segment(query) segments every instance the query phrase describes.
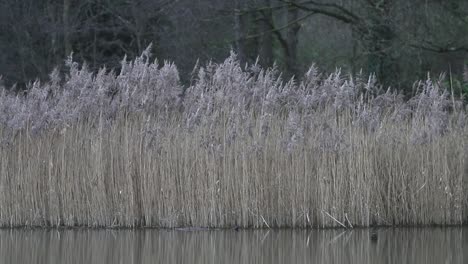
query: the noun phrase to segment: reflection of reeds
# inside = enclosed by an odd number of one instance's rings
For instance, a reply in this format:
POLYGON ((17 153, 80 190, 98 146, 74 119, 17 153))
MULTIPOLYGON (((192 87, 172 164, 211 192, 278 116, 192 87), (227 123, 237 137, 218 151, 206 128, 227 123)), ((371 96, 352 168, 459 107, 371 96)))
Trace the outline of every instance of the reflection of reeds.
POLYGON ((0 139, 0 226, 93 226, 118 227, 145 226, 166 227, 189 226, 224 227, 315 227, 389 225, 460 224, 466 219, 467 204, 466 181, 466 114, 459 103, 451 99, 442 89, 439 82, 430 80, 416 85, 419 91, 411 100, 405 101, 396 93, 380 91, 373 79, 345 78, 338 72, 326 77, 320 76, 313 67, 300 83, 290 82, 283 83, 273 70, 242 70, 233 55, 221 65, 210 65, 201 69, 194 84, 182 93, 175 65, 167 64, 161 68, 148 62, 145 54, 132 63, 123 62, 123 70, 118 76, 101 71, 96 77, 70 62, 70 75, 64 82, 52 73, 52 82, 42 85, 36 83, 27 96, 17 96, 5 93, 0 97, 0 139))
POLYGON ((37 263, 41 264, 76 263, 104 264, 109 263, 283 263, 421 263, 464 263, 466 229, 458 228, 410 228, 392 229, 378 229, 379 239, 375 242, 371 240, 367 229, 358 229, 350 231, 340 230, 303 230, 299 229, 270 231, 266 230, 243 231, 237 232, 232 230, 220 231, 202 231, 190 232, 167 230, 120 230, 116 231, 88 230, 0 230, 0 258, 3 263, 37 263))

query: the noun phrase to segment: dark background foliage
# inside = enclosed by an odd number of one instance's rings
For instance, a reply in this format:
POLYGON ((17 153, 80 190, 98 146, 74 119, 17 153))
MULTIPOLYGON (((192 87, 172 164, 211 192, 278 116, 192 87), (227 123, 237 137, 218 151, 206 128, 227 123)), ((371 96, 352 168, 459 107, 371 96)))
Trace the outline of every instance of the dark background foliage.
POLYGON ((381 83, 409 91, 414 80, 425 78, 428 71, 436 74, 443 72, 451 73, 455 88, 462 89, 466 84, 463 79, 463 73, 468 57, 468 2, 464 0, 304 0, 160 0, 0 0, 0 73, 7 88, 16 83, 18 88, 24 88, 33 79, 46 79, 55 66, 61 67, 66 57, 72 52, 75 60, 86 62, 90 68, 95 70, 104 65, 108 68, 118 68, 124 55, 132 58, 141 53, 149 44, 153 42, 153 55, 160 60, 174 60, 182 73, 190 73, 198 59, 203 62, 209 60, 220 61, 227 57, 231 48, 237 52, 241 61, 253 63, 258 57, 262 66, 271 66, 275 62, 287 76, 301 76, 313 62, 325 70, 334 70, 337 66, 354 75, 362 70, 366 73, 375 73, 381 83))

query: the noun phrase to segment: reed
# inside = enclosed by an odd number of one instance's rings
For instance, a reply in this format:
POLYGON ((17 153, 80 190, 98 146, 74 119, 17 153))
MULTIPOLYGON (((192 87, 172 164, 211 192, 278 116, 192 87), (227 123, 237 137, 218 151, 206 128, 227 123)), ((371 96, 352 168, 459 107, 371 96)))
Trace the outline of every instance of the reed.
POLYGON ((459 225, 467 222, 468 203, 467 184, 467 116, 462 104, 449 96, 437 80, 415 83, 417 94, 407 102, 400 95, 380 88, 372 78, 347 77, 338 72, 324 77, 313 66, 301 81, 282 81, 275 69, 241 68, 234 55, 221 64, 210 64, 195 71, 197 75, 193 84, 185 89, 179 84, 177 71, 174 65, 167 63, 161 67, 148 61, 146 53, 132 62, 123 61, 123 69, 119 75, 103 71, 94 75, 70 62, 70 75, 63 81, 53 74, 50 83, 35 84, 27 95, 21 96, 4 93, 0 99, 0 139, 0 226, 173 227, 191 226, 204 227, 347 227, 385 225, 459 225))

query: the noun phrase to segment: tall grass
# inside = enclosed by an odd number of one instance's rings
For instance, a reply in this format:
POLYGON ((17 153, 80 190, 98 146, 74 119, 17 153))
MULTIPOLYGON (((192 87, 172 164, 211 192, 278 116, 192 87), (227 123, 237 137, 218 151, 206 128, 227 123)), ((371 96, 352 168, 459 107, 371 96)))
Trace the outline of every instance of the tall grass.
POLYGON ((407 101, 398 93, 382 89, 372 77, 346 76, 338 71, 329 75, 320 74, 314 66, 299 81, 282 79, 276 69, 262 69, 257 65, 241 67, 233 53, 224 63, 195 68, 191 85, 185 88, 180 84, 177 69, 172 63, 149 62, 149 50, 133 61, 122 60, 122 71, 118 74, 103 69, 96 75, 68 59, 69 73, 63 81, 55 70, 49 83, 35 82, 27 94, 19 95, 3 91, 0 100, 0 227, 22 226, 159 227, 200 226, 211 227, 320 227, 390 225, 458 225, 468 221, 468 199, 467 114, 462 103, 449 93, 437 78, 415 83, 413 97, 407 101))

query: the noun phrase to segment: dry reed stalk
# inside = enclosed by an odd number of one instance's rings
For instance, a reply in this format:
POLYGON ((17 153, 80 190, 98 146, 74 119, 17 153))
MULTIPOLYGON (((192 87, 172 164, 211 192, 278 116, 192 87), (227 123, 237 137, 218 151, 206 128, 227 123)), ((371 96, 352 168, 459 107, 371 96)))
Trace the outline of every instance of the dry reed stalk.
POLYGON ((108 129, 82 121, 61 131, 49 131, 36 138, 27 129, 16 135, 11 146, 0 149, 1 166, 0 222, 2 226, 63 226, 116 227, 148 226, 165 227, 189 226, 228 227, 335 227, 348 223, 354 226, 389 225, 462 224, 466 207, 465 176, 466 163, 465 130, 450 133, 428 143, 417 145, 410 142, 411 124, 383 124, 379 133, 368 134, 363 128, 350 126, 350 115, 346 114, 326 132, 319 127, 311 127, 305 132, 302 143, 290 151, 284 151, 282 140, 286 134, 286 120, 280 117, 272 120, 269 134, 261 139, 259 121, 254 121, 253 136, 244 136, 227 143, 225 126, 201 127, 189 131, 178 125, 176 120, 164 122, 164 136, 151 146, 144 131, 145 114, 126 114, 117 118, 116 122, 108 129), (324 139, 331 136, 344 142, 324 148, 324 139), (218 145, 205 145, 207 135, 220 140, 218 145))
POLYGON ((102 70, 97 76, 70 63, 70 74, 61 86, 58 76, 44 86, 36 81, 26 97, 0 93, 0 227, 20 226, 159 227, 200 226, 207 227, 324 227, 390 225, 454 225, 468 222, 468 200, 467 115, 463 108, 440 87, 440 83, 431 79, 416 84, 418 93, 407 102, 400 95, 389 91, 381 91, 372 76, 367 81, 345 77, 338 71, 323 78, 312 68, 301 82, 284 82, 273 69, 252 72, 241 67, 233 55, 220 65, 210 64, 199 70, 198 79, 182 93, 177 70, 173 64, 167 63, 162 67, 149 62, 146 54, 132 62, 123 62, 121 73, 117 76, 102 70))

